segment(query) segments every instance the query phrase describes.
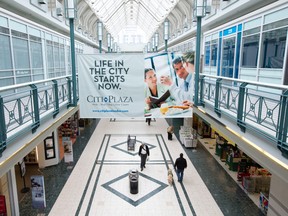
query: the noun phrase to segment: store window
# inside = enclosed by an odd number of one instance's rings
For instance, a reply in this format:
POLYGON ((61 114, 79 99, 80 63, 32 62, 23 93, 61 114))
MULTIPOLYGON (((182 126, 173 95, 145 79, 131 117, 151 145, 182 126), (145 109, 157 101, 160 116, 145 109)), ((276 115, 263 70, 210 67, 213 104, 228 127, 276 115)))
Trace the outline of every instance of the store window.
POLYGON ((206 41, 205 44, 205 63, 204 61, 205 65, 205 66, 209 66, 210 64, 210 41, 206 41))
POLYGON ((210 66, 215 67, 217 66, 217 62, 218 44, 218 39, 215 39, 215 34, 211 36, 208 36, 206 39, 205 45, 205 49, 204 62, 205 66, 210 66))
POLYGON ((15 67, 16 69, 29 68, 30 68, 29 61, 28 43, 28 42, 29 41, 18 38, 14 38, 13 36, 13 48, 15 67))
POLYGON ((30 45, 31 55, 32 68, 43 68, 43 64, 42 51, 42 47, 41 43, 32 41, 30 41, 30 45))
POLYGON ((260 31, 260 27, 258 27, 243 32, 242 47, 242 59, 241 66, 243 67, 256 68, 257 66, 258 55, 259 51, 260 31))
POLYGON ((60 56, 60 76, 64 76, 66 74, 65 67, 65 53, 64 44, 60 44, 60 51, 59 49, 60 53, 59 52, 60 56))
POLYGON ((217 40, 212 40, 211 43, 211 61, 210 66, 217 66, 217 61, 218 45, 218 40, 216 39, 217 40))
POLYGON ((54 67, 55 73, 55 77, 57 77, 61 76, 60 63, 60 48, 59 43, 55 42, 53 44, 54 61, 54 67))
POLYGON ((28 39, 28 35, 25 33, 20 32, 13 30, 11 31, 13 36, 12 41, 13 47, 14 61, 16 72, 16 82, 17 84, 27 82, 31 82, 31 76, 29 58, 28 39))
POLYGON ((38 37, 30 35, 29 37, 30 39, 30 45, 31 61, 32 77, 33 81, 41 80, 44 79, 43 59, 41 39, 42 38, 38 37))
MULTIPOLYGON (((1 46, 0 53, 0 60, 1 58, 0 65, 0 70, 12 69, 12 60, 11 55, 10 44, 9 35, 1 35, 2 31, 4 31, 7 29, 2 27, 0 27, 0 48, 1 46)), ((7 28, 8 32, 10 31, 7 28)))
POLYGON ((265 32, 264 31, 262 38, 262 47, 263 53, 261 65, 264 68, 283 68, 284 56, 286 47, 287 27, 279 29, 265 32))
POLYGON ((60 58, 59 49, 59 43, 55 42, 53 42, 53 50, 54 60, 54 64, 55 68, 59 68, 60 66, 60 60, 59 56, 60 58))
POLYGON ((235 54, 235 37, 231 37, 233 38, 228 38, 223 40, 223 44, 222 61, 222 72, 221 76, 228 77, 233 77, 234 58, 235 54))
POLYGON ((0 48, 1 46, 0 53, 0 87, 2 87, 15 84, 14 83, 12 67, 12 59, 10 47, 10 43, 9 30, 8 28, 2 27, 0 25, 0 48))
POLYGON ((46 40, 46 56, 47 62, 48 74, 48 78, 52 78, 55 77, 54 69, 54 65, 53 50, 53 42, 50 40, 46 40))
POLYGON ((16 83, 18 84, 20 83, 31 82, 30 70, 18 70, 20 71, 16 71, 16 83))
MULTIPOLYGON (((0 87, 9 86, 10 85, 14 85, 14 81, 12 77, 10 78, 6 78, 8 77, 2 78, 0 76, 0 87)), ((2 73, 3 72, 0 73, 1 75, 2 73)))

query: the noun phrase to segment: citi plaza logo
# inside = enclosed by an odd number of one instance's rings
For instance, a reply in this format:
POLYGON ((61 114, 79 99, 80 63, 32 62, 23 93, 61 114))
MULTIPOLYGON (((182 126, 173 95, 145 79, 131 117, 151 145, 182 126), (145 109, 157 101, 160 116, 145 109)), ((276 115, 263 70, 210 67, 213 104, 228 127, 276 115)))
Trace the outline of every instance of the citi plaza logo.
POLYGON ((132 97, 127 96, 123 96, 117 97, 111 95, 107 96, 96 96, 91 95, 87 96, 87 102, 92 103, 102 103, 100 102, 105 103, 133 103, 133 101, 132 97))

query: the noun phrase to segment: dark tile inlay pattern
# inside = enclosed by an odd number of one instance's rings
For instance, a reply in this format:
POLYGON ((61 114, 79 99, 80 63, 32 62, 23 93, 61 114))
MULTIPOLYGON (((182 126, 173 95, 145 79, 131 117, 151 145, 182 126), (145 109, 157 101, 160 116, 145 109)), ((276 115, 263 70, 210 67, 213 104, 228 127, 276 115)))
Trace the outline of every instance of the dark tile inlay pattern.
MULTIPOLYGON (((187 155, 192 162, 214 198, 225 216, 264 216, 262 212, 247 195, 208 152, 199 144, 196 152, 192 152, 191 149, 185 149, 183 146, 183 152, 185 151, 187 155)), ((44 176, 45 181, 46 199, 47 207, 42 210, 33 209, 31 203, 31 192, 27 193, 19 203, 20 213, 21 216, 36 216, 41 213, 48 215, 63 187, 72 172, 72 169, 67 169, 67 165, 63 161, 56 166, 48 167, 44 169, 36 170, 35 168, 35 173, 39 175, 39 170, 44 176)), ((80 137, 77 138, 75 145, 73 145, 74 159, 74 163, 76 164, 91 136, 94 131, 99 119, 93 121, 92 125, 86 127, 81 133, 80 137)), ((173 119, 167 119, 167 122, 171 124, 173 119)), ((178 128, 175 122, 173 122, 174 128, 178 128)), ((178 138, 178 130, 175 129, 175 133, 178 138)), ((28 187, 29 180, 27 177, 26 183, 28 187)))
MULTIPOLYGON (((111 147, 123 152, 124 152, 133 156, 138 155, 138 148, 136 148, 136 144, 135 143, 135 147, 134 151, 128 151, 127 148, 127 140, 125 141, 111 146, 111 147)), ((146 144, 149 148, 150 150, 156 147, 157 146, 147 143, 146 144)), ((139 143, 139 145, 143 142, 141 141, 136 139, 136 143, 139 143)))
POLYGON ((143 196, 137 200, 134 200, 130 198, 126 195, 114 189, 111 185, 116 182, 119 181, 124 180, 122 179, 127 178, 127 181, 129 181, 129 173, 126 173, 122 175, 102 185, 104 188, 121 198, 129 203, 134 206, 137 206, 143 202, 150 198, 156 194, 161 191, 168 186, 168 185, 153 178, 146 175, 142 173, 139 173, 139 178, 138 185, 141 180, 140 178, 142 177, 147 179, 159 185, 159 187, 158 187, 147 194, 143 196))

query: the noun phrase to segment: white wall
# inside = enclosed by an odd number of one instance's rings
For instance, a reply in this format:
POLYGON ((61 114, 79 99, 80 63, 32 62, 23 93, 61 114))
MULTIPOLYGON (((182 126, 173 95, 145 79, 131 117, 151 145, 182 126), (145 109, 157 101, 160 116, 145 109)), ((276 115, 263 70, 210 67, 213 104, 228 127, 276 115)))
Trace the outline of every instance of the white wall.
POLYGON ((268 215, 271 216, 280 216, 278 215, 284 216, 288 216, 288 184, 276 175, 273 175, 271 179, 270 192, 269 196, 269 200, 268 215))
MULTIPOLYGON (((45 157, 44 141, 43 141, 37 145, 38 158, 38 162, 39 168, 42 168, 58 164, 60 160, 59 157, 59 151, 58 136, 58 132, 56 129, 54 132, 54 138, 55 154, 55 158, 46 160, 45 157)), ((52 136, 52 133, 51 135, 48 136, 52 136)))

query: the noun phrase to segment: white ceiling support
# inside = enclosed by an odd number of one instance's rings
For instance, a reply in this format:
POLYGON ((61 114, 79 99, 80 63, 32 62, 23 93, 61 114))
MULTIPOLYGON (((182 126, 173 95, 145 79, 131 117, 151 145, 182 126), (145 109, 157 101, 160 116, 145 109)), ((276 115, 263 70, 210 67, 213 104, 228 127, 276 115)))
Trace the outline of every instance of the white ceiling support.
POLYGON ((84 15, 83 18, 83 25, 84 25, 87 32, 90 33, 92 29, 92 25, 91 27, 89 20, 90 22, 90 18, 94 16, 94 13, 90 10, 89 10, 87 6, 87 10, 86 10, 84 15))
POLYGON ((143 38, 144 42, 147 42, 162 24, 165 19, 177 4, 180 0, 164 0, 160 1, 152 0, 120 0, 116 1, 112 0, 85 0, 93 12, 103 23, 109 33, 111 33, 112 37, 117 40, 121 34, 125 34, 129 33, 135 36, 139 35, 143 38), (131 33, 132 30, 135 33, 131 33))

